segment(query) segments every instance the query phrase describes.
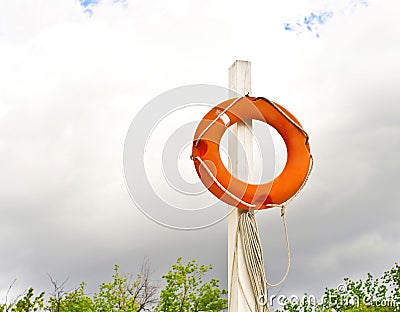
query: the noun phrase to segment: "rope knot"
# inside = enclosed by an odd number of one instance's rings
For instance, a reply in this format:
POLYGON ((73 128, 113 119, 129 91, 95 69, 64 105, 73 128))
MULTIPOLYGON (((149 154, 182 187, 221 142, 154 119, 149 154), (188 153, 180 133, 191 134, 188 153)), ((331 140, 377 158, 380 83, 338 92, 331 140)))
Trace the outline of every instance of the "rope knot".
POLYGON ((286 206, 285 205, 281 205, 281 217, 283 218, 285 216, 286 210, 286 206))

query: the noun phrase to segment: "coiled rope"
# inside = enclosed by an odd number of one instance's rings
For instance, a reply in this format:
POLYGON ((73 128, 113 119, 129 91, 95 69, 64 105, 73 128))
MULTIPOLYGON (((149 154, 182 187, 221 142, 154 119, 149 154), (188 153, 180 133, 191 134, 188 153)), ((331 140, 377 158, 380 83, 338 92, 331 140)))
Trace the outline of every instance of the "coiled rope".
POLYGON ((241 241, 243 248, 244 257, 255 299, 256 299, 255 310, 257 312, 261 312, 268 311, 268 306, 259 304, 259 301, 266 302, 266 288, 267 284, 264 267, 263 253, 259 235, 257 223, 253 211, 242 212, 239 217, 237 230, 240 234, 241 241))

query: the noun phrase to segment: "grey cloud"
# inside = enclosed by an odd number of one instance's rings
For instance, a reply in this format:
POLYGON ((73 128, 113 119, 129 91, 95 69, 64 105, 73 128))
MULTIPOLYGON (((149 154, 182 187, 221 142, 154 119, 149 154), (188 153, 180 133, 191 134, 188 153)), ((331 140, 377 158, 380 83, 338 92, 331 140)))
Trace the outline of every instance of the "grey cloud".
MULTIPOLYGON (((60 279, 70 276, 71 288, 84 279, 91 289, 111 275, 113 263, 119 263, 126 271, 135 271, 145 255, 149 256, 159 277, 179 255, 215 265, 215 276, 227 284, 226 222, 195 232, 175 231, 158 226, 141 214, 130 200, 123 180, 122 167, 123 142, 130 123, 141 106, 160 93, 183 84, 200 83, 226 84, 226 69, 234 59, 243 57, 253 61, 253 93, 275 99, 295 114, 310 133, 312 150, 315 157, 315 169, 305 189, 287 210, 288 225, 293 257, 291 273, 280 293, 321 292, 325 286, 335 287, 344 275, 360 278, 368 271, 379 274, 390 267, 399 257, 399 211, 397 201, 400 124, 399 92, 398 31, 395 3, 366 8, 367 14, 354 16, 354 24, 332 27, 318 40, 287 37, 287 33, 276 31, 272 22, 263 28, 248 24, 242 26, 252 30, 250 37, 260 39, 256 46, 242 44, 242 39, 222 35, 232 22, 225 16, 220 30, 217 16, 206 15, 213 22, 208 26, 196 20, 183 31, 174 18, 168 36, 160 33, 160 26, 144 21, 139 32, 132 8, 127 8, 126 28, 110 22, 119 12, 99 12, 99 17, 93 16, 92 22, 60 23, 40 28, 39 35, 16 43, 0 38, 3 57, 0 62, 0 112, 2 117, 0 127, 0 234, 4 238, 1 247, 0 289, 3 293, 15 276, 19 279, 16 287, 49 287, 46 272, 60 279), (111 25, 108 32, 98 26, 104 23, 111 25)), ((284 272, 286 257, 279 210, 257 213, 269 279, 276 282, 284 272)), ((214 209, 227 209, 222 203, 214 209)), ((150 197, 147 204, 155 204, 150 197)))

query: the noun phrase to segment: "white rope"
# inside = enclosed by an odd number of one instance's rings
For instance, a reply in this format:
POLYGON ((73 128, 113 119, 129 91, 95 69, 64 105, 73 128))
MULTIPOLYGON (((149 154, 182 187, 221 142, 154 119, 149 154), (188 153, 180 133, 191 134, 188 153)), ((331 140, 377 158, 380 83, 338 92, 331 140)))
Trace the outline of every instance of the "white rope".
POLYGON ((291 262, 291 253, 290 249, 289 240, 288 234, 286 221, 285 214, 286 210, 285 206, 282 206, 281 209, 281 215, 283 222, 284 229, 285 235, 286 244, 287 252, 287 266, 285 274, 279 282, 273 284, 267 281, 266 279, 266 284, 270 287, 275 287, 281 285, 286 279, 290 270, 291 262))
MULTIPOLYGON (((256 300, 255 305, 255 312, 269 312, 268 305, 267 290, 267 286, 274 287, 281 285, 286 279, 290 270, 290 255, 291 255, 287 228, 285 216, 285 207, 281 206, 281 216, 283 220, 288 258, 288 263, 286 271, 281 280, 277 283, 273 284, 267 281, 264 265, 263 252, 256 220, 253 211, 246 211, 240 214, 236 234, 236 239, 231 272, 231 281, 230 290, 232 289, 235 271, 234 267, 237 260, 238 236, 240 235, 241 241, 243 248, 243 253, 254 296, 256 300), (263 302, 259 302, 261 298, 263 302)), ((243 289, 240 279, 237 278, 239 286, 249 311, 253 311, 253 310, 243 289)), ((230 296, 229 306, 231 306, 231 298, 230 296)))
POLYGON ((308 181, 314 166, 314 159, 311 153, 310 155, 310 166, 308 172, 304 181, 303 182, 303 183, 294 195, 285 202, 281 204, 269 204, 265 206, 269 207, 286 207, 295 199, 305 186, 308 181))
POLYGON ((203 136, 216 122, 222 116, 241 99, 245 97, 243 96, 237 98, 230 104, 213 120, 212 121, 201 133, 197 139, 194 145, 196 147, 197 147, 200 140, 203 136))
MULTIPOLYGON (((249 302, 245 292, 244 291, 242 284, 239 278, 238 277, 238 282, 240 289, 241 292, 243 297, 244 297, 248 310, 248 311, 252 311, 252 308, 249 302)), ((257 306, 257 303, 256 304, 257 306)))
POLYGON ((281 285, 286 279, 290 270, 291 262, 291 254, 288 233, 286 219, 285 215, 286 213, 286 206, 292 202, 295 197, 299 194, 306 184, 309 178, 313 168, 314 164, 314 160, 312 155, 310 153, 310 162, 311 162, 308 173, 303 183, 296 193, 287 201, 284 203, 279 205, 275 204, 270 204, 266 206, 273 207, 280 207, 281 209, 281 216, 283 221, 283 225, 285 234, 286 245, 287 251, 287 266, 286 271, 284 275, 281 280, 277 283, 272 284, 266 280, 266 284, 270 287, 275 287, 281 285))
POLYGON ((309 138, 308 133, 296 122, 288 115, 274 102, 264 97, 258 97, 253 100, 255 101, 261 99, 273 106, 276 110, 280 113, 292 124, 299 130, 303 133, 306 138, 306 142, 308 142, 309 138))
MULTIPOLYGON (((229 292, 230 296, 229 297, 228 308, 232 306, 232 296, 233 282, 236 277, 241 294, 245 301, 247 308, 247 312, 253 312, 254 310, 251 305, 248 298, 248 294, 245 293, 243 286, 235 268, 237 260, 238 248, 238 236, 240 232, 239 225, 236 227, 235 243, 231 271, 231 281, 229 287, 229 292)), ((267 306, 268 301, 266 299, 268 295, 264 294, 264 302, 263 300, 264 305, 260 305, 258 301, 259 297, 254 295, 255 303, 255 312, 269 312, 268 305, 267 306)), ((244 212, 241 214, 248 213, 249 212, 244 212)), ((264 287, 265 293, 266 291, 266 287, 264 287)), ((244 235, 242 232, 240 235, 244 235)), ((261 252, 261 258, 262 256, 262 250, 261 252)), ((246 265, 247 268, 247 262, 246 265)))
POLYGON ((245 205, 250 208, 255 208, 256 206, 255 204, 251 204, 244 201, 229 191, 219 182, 211 171, 207 166, 203 160, 198 156, 196 156, 195 159, 199 161, 201 165, 206 171, 208 174, 218 186, 223 191, 232 198, 244 205, 245 205))
POLYGON ((264 312, 269 311, 267 305, 262 305, 258 302, 261 297, 265 304, 267 280, 266 282, 263 253, 256 220, 253 211, 240 213, 238 224, 238 230, 240 235, 243 248, 243 252, 247 269, 254 295, 256 299, 255 310, 257 312, 264 312))
MULTIPOLYGON (((240 203, 250 208, 255 208, 256 206, 255 204, 251 204, 244 201, 232 193, 223 186, 217 179, 202 159, 198 156, 194 158, 199 161, 201 165, 212 179, 218 186, 221 190, 223 190, 226 194, 240 203)), ((313 156, 310 154, 310 163, 311 163, 307 174, 306 177, 301 186, 293 196, 285 202, 281 204, 267 204, 264 206, 268 208, 271 207, 281 207, 279 208, 285 207, 290 204, 293 200, 300 192, 305 186, 308 180, 313 168, 314 164, 313 156)))
MULTIPOLYGON (((195 159, 197 159, 213 180, 226 194, 240 203, 250 208, 255 208, 257 205, 248 203, 239 198, 235 195, 230 192, 219 182, 211 171, 199 156, 196 156, 195 159)), ((289 116, 274 102, 266 98, 262 97, 258 97, 253 100, 255 101, 260 99, 270 104, 291 123, 303 133, 306 139, 306 144, 308 143, 309 137, 307 132, 297 123, 289 116)), ((311 163, 306 177, 301 186, 293 196, 285 202, 281 204, 266 204, 265 206, 266 208, 273 207, 284 207, 288 205, 300 192, 304 187, 308 180, 310 175, 313 168, 314 162, 312 154, 310 154, 310 161, 311 163)), ((222 111, 201 133, 195 142, 193 146, 197 147, 199 142, 206 132, 214 125, 216 121, 232 107, 240 100, 246 96, 242 96, 237 98, 222 111)), ((190 157, 193 159, 193 156, 190 157)))

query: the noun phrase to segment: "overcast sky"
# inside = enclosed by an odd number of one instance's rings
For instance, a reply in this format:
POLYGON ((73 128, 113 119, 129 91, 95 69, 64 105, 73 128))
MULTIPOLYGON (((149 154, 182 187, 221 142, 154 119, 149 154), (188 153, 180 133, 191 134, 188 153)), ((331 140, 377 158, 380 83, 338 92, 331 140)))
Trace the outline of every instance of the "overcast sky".
MULTIPOLYGON (((277 101, 298 117, 308 132, 315 161, 314 171, 304 191, 286 210, 292 253, 292 269, 282 289, 271 290, 286 295, 308 293, 320 295, 325 287, 336 287, 344 277, 361 278, 370 272, 378 276, 400 259, 399 206, 398 202, 400 165, 400 28, 398 22, 399 3, 395 0, 374 0, 308 1, 304 0, 264 1, 160 0, 148 1, 0 0, 0 236, 0 294, 2 299, 10 283, 17 277, 14 294, 30 286, 50 290, 47 272, 60 281, 69 277, 68 287, 73 288, 81 281, 87 281, 89 291, 111 276, 113 264, 120 264, 122 271, 136 272, 144 257, 148 256, 157 276, 161 276, 179 256, 214 265, 214 275, 227 287, 226 221, 199 231, 179 231, 160 226, 142 214, 131 200, 124 181, 123 168, 124 141, 131 122, 145 105, 164 91, 190 84, 210 84, 227 87, 227 69, 237 58, 252 61, 253 94, 277 101)), ((279 280, 286 268, 286 253, 279 211, 271 210, 257 213, 268 276, 272 282, 279 280)), ((219 204, 215 208, 226 212, 226 206, 219 204)), ((149 206, 156 205, 149 196, 149 206)))

